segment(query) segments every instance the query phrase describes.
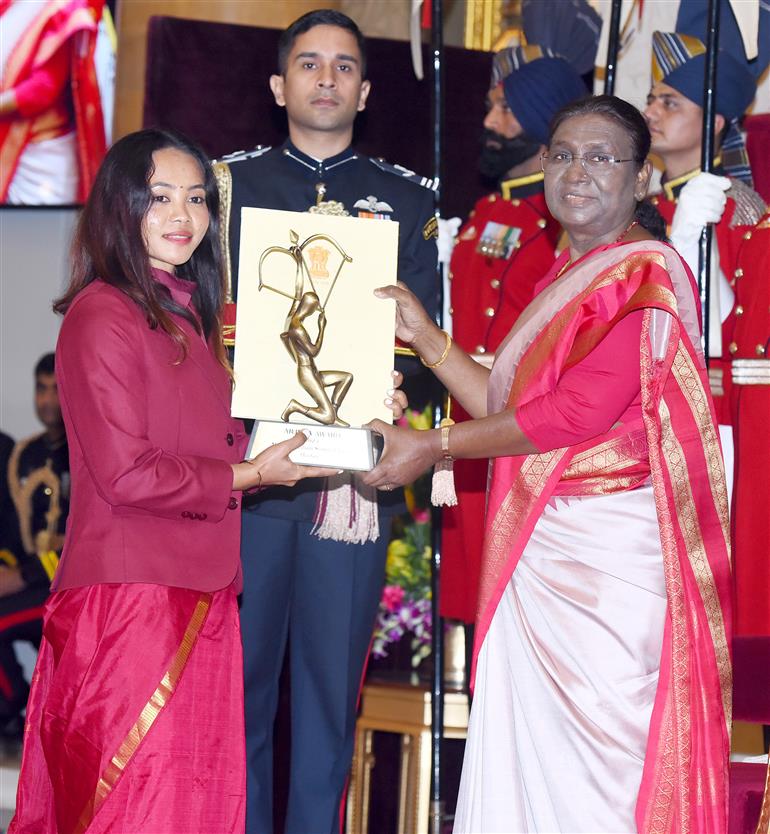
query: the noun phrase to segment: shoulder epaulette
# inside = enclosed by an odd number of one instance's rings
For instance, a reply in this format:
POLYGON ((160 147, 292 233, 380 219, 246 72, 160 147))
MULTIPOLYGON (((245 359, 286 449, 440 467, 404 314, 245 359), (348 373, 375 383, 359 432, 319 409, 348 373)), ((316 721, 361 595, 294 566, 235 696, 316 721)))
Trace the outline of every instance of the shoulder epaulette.
POLYGON ((756 225, 768 209, 764 201, 755 190, 740 180, 731 178, 731 185, 725 194, 735 202, 735 208, 730 223, 731 228, 740 225, 756 225))
MULTIPOLYGON (((17 441, 12 451, 11 456, 9 459, 9 475, 11 468, 10 464, 12 460, 16 466, 18 466, 18 462, 22 455, 30 445, 42 438, 45 432, 38 432, 26 438, 17 441)), ((16 468, 16 478, 18 478, 18 471, 16 468)))
POLYGON ((30 553, 35 552, 34 545, 34 534, 32 530, 32 510, 31 495, 42 482, 55 481, 47 484, 52 490, 51 494, 58 504, 58 479, 50 468, 43 467, 28 475, 24 483, 22 484, 19 467, 21 457, 31 444, 43 436, 42 432, 17 442, 12 450, 8 463, 7 476, 9 492, 16 509, 22 543, 26 551, 30 553))
POLYGON ((233 302, 232 284, 232 267, 230 247, 230 227, 232 208, 232 175, 229 163, 222 161, 214 161, 212 165, 219 193, 220 213, 219 235, 222 254, 224 262, 225 282, 225 303, 233 302))
POLYGON ((212 161, 229 164, 259 157, 272 149, 272 146, 257 145, 254 149, 248 151, 242 150, 233 152, 212 161))
POLYGON ((381 170, 392 174, 428 189, 432 191, 438 191, 440 183, 436 180, 424 177, 404 167, 397 164, 391 164, 380 158, 370 158, 370 161, 381 170))

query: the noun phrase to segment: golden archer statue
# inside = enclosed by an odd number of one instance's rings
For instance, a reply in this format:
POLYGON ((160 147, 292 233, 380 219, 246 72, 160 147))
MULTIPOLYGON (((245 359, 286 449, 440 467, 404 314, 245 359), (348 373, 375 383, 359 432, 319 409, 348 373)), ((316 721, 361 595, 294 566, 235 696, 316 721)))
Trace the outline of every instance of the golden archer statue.
POLYGON ((288 422, 292 414, 299 413, 325 425, 349 426, 339 415, 339 409, 354 380, 353 374, 346 371, 333 370, 319 371, 314 360, 321 350, 327 322, 325 309, 343 265, 352 260, 333 239, 321 234, 312 235, 300 245, 297 233, 292 230, 290 234, 291 245, 288 249, 283 247, 270 247, 261 254, 259 265, 259 290, 265 288, 291 299, 292 303, 285 322, 284 329, 280 336, 287 350, 297 366, 297 379, 301 386, 312 398, 315 406, 305 405, 292 398, 280 416, 283 421, 288 422), (322 305, 303 255, 304 247, 316 240, 326 240, 338 250, 342 259, 322 305), (263 282, 262 267, 267 256, 272 253, 280 253, 290 255, 296 264, 294 296, 263 282), (318 311, 318 333, 314 342, 305 326, 306 320, 318 311), (313 289, 305 292, 305 276, 313 289), (332 389, 330 398, 326 388, 332 389))

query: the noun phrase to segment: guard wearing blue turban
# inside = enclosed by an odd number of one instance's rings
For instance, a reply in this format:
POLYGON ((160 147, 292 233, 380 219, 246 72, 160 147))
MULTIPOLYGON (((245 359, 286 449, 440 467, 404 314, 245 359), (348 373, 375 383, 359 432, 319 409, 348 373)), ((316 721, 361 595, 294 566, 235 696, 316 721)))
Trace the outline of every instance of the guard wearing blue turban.
MULTIPOLYGON (((542 145, 548 145, 548 129, 551 119, 558 109, 588 93, 583 80, 565 59, 539 47, 518 46, 503 51, 510 60, 511 70, 502 81, 506 101, 526 133, 542 145), (528 54, 535 54, 532 49, 538 49, 543 57, 527 60, 528 54)), ((502 57, 498 63, 504 63, 502 57)))
POLYGON ((652 85, 645 113, 652 135, 652 151, 663 163, 662 193, 651 199, 669 226, 669 239, 694 273, 698 274, 701 233, 707 224, 714 224, 709 302, 709 331, 706 335, 711 388, 719 424, 729 487, 732 482, 732 434, 729 426, 731 389, 730 356, 735 318, 730 314, 734 303, 734 286, 738 275, 735 257, 747 228, 757 222, 764 210, 764 201, 750 186, 750 169, 737 122, 755 96, 755 79, 746 62, 737 55, 722 50, 718 52, 715 108, 719 117, 717 128, 723 133, 714 161, 713 174, 700 170, 706 49, 701 39, 689 34, 656 32, 653 36, 652 85))
MULTIPOLYGON (((720 48, 717 58, 716 112, 724 117, 729 126, 722 143, 723 158, 722 163, 726 173, 751 184, 751 176, 748 160, 738 126, 738 121, 744 114, 753 100, 756 92, 756 80, 746 61, 720 48)), ((652 77, 654 83, 662 82, 675 89, 698 106, 703 106, 706 50, 702 41, 689 34, 654 32, 653 39, 652 77)))

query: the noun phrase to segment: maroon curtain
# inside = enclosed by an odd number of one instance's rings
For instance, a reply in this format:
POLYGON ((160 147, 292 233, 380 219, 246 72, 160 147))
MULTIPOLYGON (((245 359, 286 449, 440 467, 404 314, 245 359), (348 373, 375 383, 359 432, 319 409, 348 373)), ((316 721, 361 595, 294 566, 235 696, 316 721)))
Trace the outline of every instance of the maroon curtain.
MULTIPOLYGON (((143 125, 177 128, 200 142, 212 157, 258 145, 279 145, 287 135, 284 111, 275 105, 268 84, 269 75, 276 71, 276 51, 280 30, 155 16, 150 20, 143 125)), ((430 80, 417 81, 412 68, 409 43, 373 38, 368 39, 368 76, 373 84, 366 111, 357 118, 354 143, 362 152, 397 163, 428 177, 432 176, 430 80)), ((445 52, 446 106, 443 215, 465 217, 477 198, 492 188, 480 179, 476 165, 491 63, 491 54, 448 46, 445 52)), ((427 47, 423 56, 426 69, 431 65, 427 47)))

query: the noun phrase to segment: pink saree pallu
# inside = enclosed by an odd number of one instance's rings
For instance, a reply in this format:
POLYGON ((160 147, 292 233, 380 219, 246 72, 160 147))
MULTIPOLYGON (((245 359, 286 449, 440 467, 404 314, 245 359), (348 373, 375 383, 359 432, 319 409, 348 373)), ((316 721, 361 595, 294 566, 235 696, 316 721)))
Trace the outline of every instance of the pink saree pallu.
POLYGON ((241 647, 236 598, 232 588, 209 593, 149 584, 94 585, 54 593, 49 600, 44 625, 44 634, 29 701, 16 813, 8 834, 242 834, 245 822, 245 759, 241 647))
MULTIPOLYGON (((536 832, 611 832, 615 834, 726 834, 731 707, 730 578, 727 496, 716 424, 700 342, 698 305, 692 279, 674 250, 662 243, 644 241, 603 247, 583 257, 549 285, 525 311, 497 355, 489 382, 489 413, 517 407, 554 389, 562 373, 581 362, 628 312, 643 310, 640 381, 642 416, 582 444, 528 456, 496 459, 491 469, 474 661, 475 691, 455 825, 457 834, 536 832)), ((553 274, 566 262, 566 254, 554 267, 553 274)))

